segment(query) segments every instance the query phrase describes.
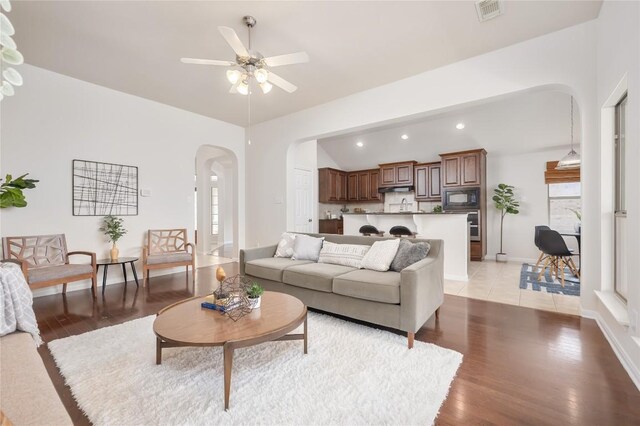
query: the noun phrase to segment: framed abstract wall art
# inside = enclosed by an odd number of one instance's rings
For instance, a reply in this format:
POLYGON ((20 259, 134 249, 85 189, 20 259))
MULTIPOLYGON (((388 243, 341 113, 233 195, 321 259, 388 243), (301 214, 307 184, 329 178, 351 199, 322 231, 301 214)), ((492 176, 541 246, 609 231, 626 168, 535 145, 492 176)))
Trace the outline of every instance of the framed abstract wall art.
POLYGON ((138 215, 138 167, 118 164, 106 163, 83 160, 73 160, 72 171, 73 203, 73 216, 103 216, 108 215, 121 216, 138 215))

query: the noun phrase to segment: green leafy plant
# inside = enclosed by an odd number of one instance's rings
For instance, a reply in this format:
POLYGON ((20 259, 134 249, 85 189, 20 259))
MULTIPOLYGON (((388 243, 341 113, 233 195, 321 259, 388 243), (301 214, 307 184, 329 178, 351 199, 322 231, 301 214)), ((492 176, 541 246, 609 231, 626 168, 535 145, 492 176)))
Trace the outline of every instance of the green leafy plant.
POLYGON ((253 282, 249 288, 247 290, 247 296, 250 298, 257 298, 261 296, 264 292, 264 288, 259 284, 257 282, 253 282))
POLYGON ((27 204, 25 197, 22 191, 25 189, 31 189, 35 188, 35 183, 40 182, 37 180, 24 178, 29 174, 25 174, 17 178, 13 179, 11 174, 7 174, 4 180, 0 185, 0 208, 16 207, 20 208, 26 206, 27 204))
POLYGON ((123 225, 124 220, 112 215, 108 215, 103 218, 103 225, 98 229, 108 236, 110 242, 116 243, 119 239, 127 233, 127 231, 123 225))
POLYGON ((433 213, 443 213, 443 207, 441 205, 437 205, 433 207, 433 213))
POLYGON ((581 211, 577 209, 575 209, 569 208, 568 210, 572 211, 580 222, 581 222, 581 211))
POLYGON ((513 191, 514 187, 513 186, 501 183, 494 191, 493 200, 496 208, 501 211, 500 228, 500 254, 504 254, 503 249, 503 225, 504 219, 507 214, 519 214, 519 203, 516 199, 513 191))

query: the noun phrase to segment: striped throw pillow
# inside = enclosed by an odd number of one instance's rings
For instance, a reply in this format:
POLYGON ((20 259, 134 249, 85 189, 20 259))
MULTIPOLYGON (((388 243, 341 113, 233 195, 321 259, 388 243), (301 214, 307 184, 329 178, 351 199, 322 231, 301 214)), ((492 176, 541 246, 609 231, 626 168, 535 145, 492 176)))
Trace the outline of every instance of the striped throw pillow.
POLYGON ((366 245, 338 244, 325 241, 321 250, 318 262, 320 263, 324 263, 348 266, 359 269, 361 266, 361 262, 364 257, 370 248, 370 246, 366 245))

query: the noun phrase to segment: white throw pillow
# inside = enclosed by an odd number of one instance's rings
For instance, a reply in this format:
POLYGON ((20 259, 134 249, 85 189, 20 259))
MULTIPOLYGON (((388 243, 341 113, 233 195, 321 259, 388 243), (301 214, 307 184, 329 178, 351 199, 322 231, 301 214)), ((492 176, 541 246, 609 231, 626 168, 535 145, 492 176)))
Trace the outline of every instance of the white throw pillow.
POLYGON ((318 261, 319 254, 323 245, 324 237, 318 238, 302 234, 298 234, 295 239, 292 260, 310 260, 316 262, 318 261))
POLYGON ((388 271, 390 266, 398 251, 400 240, 398 239, 391 239, 393 240, 378 241, 373 243, 370 249, 364 257, 361 263, 361 268, 377 271, 388 271))
POLYGON ((320 263, 334 264, 353 267, 359 269, 361 265, 362 260, 371 247, 367 245, 342 244, 338 244, 325 241, 321 250, 318 261, 320 263))
POLYGON ((293 254, 294 242, 297 234, 289 233, 286 232, 281 235, 281 239, 278 244, 274 257, 287 258, 291 258, 293 254))

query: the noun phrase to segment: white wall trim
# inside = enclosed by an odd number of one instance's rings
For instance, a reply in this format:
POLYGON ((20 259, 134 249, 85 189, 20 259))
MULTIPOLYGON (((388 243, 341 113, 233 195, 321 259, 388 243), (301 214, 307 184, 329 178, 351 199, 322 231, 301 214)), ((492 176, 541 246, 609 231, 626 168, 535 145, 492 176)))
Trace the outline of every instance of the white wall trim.
POLYGON ((620 345, 615 335, 598 311, 588 310, 581 309, 581 315, 582 317, 595 320, 597 324, 613 350, 616 356, 638 389, 640 390, 640 370, 634 363, 631 358, 624 349, 622 345, 620 345))

